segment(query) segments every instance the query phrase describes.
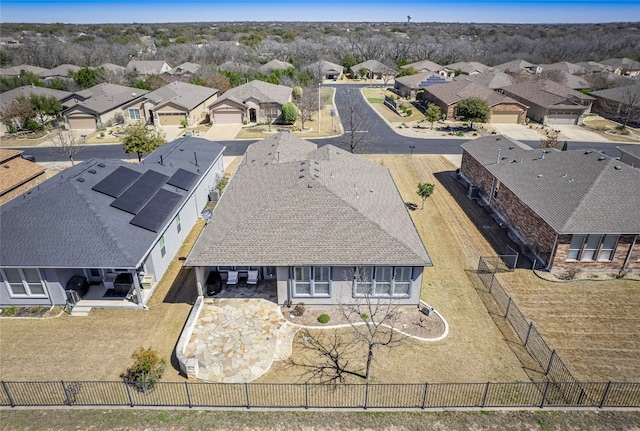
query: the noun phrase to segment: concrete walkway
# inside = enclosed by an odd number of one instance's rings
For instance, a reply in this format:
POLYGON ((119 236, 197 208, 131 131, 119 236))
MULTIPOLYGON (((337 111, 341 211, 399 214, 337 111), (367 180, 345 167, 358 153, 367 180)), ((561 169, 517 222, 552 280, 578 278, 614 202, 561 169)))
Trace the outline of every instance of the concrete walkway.
POLYGON ((185 353, 186 359, 195 358, 198 362, 197 378, 211 382, 232 383, 249 382, 261 376, 269 370, 274 360, 285 360, 291 355, 293 338, 298 328, 283 317, 277 304, 263 299, 232 299, 207 299, 195 324, 190 341, 185 353))

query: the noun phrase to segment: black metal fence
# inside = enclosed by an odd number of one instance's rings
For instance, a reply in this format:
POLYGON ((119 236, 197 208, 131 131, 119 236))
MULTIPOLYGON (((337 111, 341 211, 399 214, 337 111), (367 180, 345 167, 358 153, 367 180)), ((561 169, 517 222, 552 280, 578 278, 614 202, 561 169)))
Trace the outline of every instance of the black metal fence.
POLYGON ((640 407, 640 383, 607 382, 603 383, 553 382, 396 384, 296 384, 242 383, 236 384, 188 382, 178 383, 157 383, 150 391, 140 392, 133 386, 124 382, 67 381, 49 382, 2 382, 0 394, 0 406, 45 406, 146 407, 153 406, 201 408, 306 408, 377 409, 419 409, 465 407, 471 408, 538 407, 640 407))

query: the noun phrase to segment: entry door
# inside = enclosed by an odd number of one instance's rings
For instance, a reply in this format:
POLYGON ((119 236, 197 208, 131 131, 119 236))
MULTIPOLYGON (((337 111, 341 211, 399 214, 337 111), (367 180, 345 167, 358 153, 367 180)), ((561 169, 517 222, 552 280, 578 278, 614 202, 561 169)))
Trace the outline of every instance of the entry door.
POLYGON ((254 123, 257 122, 257 118, 256 109, 253 108, 249 110, 250 118, 250 122, 254 123))

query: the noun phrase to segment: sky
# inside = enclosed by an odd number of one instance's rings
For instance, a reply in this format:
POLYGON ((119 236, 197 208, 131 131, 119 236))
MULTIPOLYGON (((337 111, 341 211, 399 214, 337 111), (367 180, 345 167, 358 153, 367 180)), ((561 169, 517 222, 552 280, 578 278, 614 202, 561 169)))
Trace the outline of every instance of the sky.
POLYGON ((294 21, 407 22, 407 14, 412 16, 411 22, 465 22, 488 23, 570 23, 635 22, 640 21, 640 0, 466 0, 441 0, 437 1, 411 0, 349 0, 345 1, 289 0, 111 0, 0 0, 0 22, 45 23, 133 23, 251 21, 294 21))

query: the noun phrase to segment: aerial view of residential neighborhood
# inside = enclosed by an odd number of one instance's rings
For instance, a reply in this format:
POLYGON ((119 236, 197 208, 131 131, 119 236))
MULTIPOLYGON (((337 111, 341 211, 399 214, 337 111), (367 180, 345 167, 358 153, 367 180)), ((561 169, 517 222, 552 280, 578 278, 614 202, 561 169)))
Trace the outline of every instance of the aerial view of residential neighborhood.
POLYGON ((0 3, 0 430, 504 430, 640 430, 640 8, 634 0, 458 1, 436 4, 420 0, 299 2, 146 2, 47 0, 7 0, 0 3))

